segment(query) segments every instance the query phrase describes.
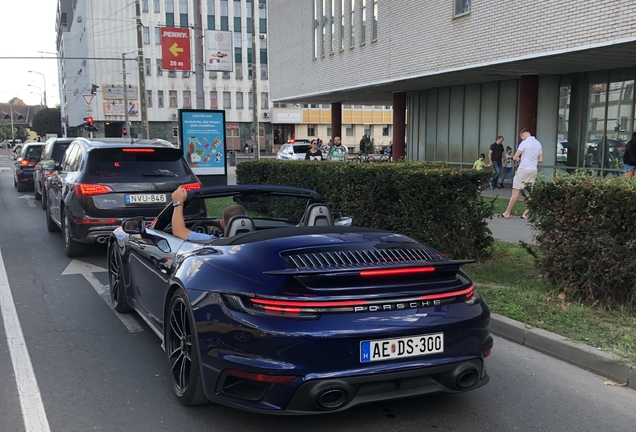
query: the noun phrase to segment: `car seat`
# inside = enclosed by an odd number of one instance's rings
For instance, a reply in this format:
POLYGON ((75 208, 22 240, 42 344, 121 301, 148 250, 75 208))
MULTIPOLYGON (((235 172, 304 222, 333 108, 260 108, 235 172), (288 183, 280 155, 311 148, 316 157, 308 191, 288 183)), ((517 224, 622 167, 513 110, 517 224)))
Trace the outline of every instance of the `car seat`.
POLYGON ((326 205, 318 203, 312 204, 306 209, 304 220, 305 221, 304 226, 334 226, 333 217, 330 211, 326 205))
POLYGON ((224 237, 229 237, 237 235, 256 231, 255 225, 251 218, 247 216, 243 215, 236 215, 231 218, 225 228, 224 237))

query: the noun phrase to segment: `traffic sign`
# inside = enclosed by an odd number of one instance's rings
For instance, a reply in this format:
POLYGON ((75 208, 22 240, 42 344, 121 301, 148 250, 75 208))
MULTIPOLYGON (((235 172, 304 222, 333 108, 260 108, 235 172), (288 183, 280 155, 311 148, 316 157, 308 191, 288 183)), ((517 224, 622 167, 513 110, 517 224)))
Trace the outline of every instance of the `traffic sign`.
POLYGON ((165 70, 174 70, 191 71, 190 41, 190 30, 187 28, 162 27, 160 31, 161 36, 162 56, 162 68, 165 70))
POLYGON ((95 95, 91 94, 83 94, 82 97, 87 105, 90 105, 95 95))
POLYGON ((236 125, 235 123, 231 123, 230 126, 230 130, 232 131, 236 130, 236 125))

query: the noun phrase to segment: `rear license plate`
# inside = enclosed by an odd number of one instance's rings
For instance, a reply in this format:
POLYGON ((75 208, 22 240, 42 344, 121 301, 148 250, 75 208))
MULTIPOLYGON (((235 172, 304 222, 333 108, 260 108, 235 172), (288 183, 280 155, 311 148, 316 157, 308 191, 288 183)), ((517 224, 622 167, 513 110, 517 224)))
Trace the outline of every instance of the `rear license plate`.
POLYGON ((166 194, 125 194, 125 204, 163 204, 167 203, 166 194))
POLYGON ((436 333, 403 338, 383 340, 365 341, 360 342, 360 362, 364 363, 369 362, 389 360, 393 359, 442 353, 444 349, 444 337, 443 333, 436 333))

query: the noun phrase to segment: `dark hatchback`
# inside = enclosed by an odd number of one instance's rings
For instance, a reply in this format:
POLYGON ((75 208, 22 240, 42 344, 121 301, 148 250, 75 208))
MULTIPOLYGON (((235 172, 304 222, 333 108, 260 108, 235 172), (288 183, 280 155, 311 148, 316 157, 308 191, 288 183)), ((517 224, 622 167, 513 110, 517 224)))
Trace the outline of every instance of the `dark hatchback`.
POLYGON ((59 165, 55 167, 55 161, 51 159, 41 161, 42 168, 55 170, 45 183, 47 205, 46 210, 47 229, 51 232, 59 230, 63 232, 66 256, 76 256, 82 253, 82 243, 105 243, 112 231, 121 224, 122 219, 133 216, 154 217, 171 201, 171 193, 179 186, 183 186, 188 190, 199 188, 201 184, 184 159, 182 150, 163 140, 140 140, 131 142, 120 139, 96 139, 76 138, 68 147, 59 165))
MULTIPOLYGON (((41 160, 52 159, 55 163, 55 165, 59 165, 66 150, 74 139, 75 138, 55 138, 47 141, 44 145, 41 155, 41 160)), ((43 209, 46 209, 46 199, 42 199, 42 196, 46 196, 45 187, 45 182, 48 177, 53 174, 54 170, 43 170, 41 163, 35 165, 33 176, 34 184, 34 194, 36 200, 41 200, 43 209)))
POLYGON ((43 145, 43 143, 29 143, 25 144, 14 163, 13 171, 14 177, 14 185, 17 189, 19 193, 33 187, 33 176, 34 168, 39 161, 43 145))

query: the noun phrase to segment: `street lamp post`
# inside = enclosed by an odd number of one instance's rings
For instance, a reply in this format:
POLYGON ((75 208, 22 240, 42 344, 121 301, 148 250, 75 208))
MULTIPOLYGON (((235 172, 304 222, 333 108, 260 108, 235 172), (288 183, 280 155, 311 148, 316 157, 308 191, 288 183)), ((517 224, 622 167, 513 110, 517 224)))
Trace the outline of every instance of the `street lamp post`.
MULTIPOLYGON (((41 87, 31 84, 27 84, 27 86, 33 87, 39 89, 40 91, 39 95, 40 97, 40 107, 42 107, 42 100, 43 92, 41 87)), ((30 93, 36 94, 38 94, 34 92, 32 92, 30 93)))
POLYGON ((43 96, 44 102, 44 106, 47 107, 48 107, 46 94, 46 80, 45 75, 39 72, 35 71, 27 71, 30 73, 35 73, 42 76, 44 84, 43 96))

